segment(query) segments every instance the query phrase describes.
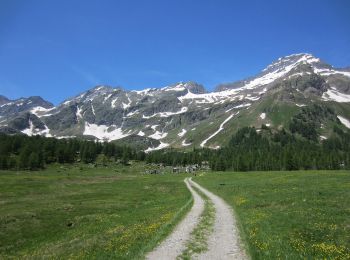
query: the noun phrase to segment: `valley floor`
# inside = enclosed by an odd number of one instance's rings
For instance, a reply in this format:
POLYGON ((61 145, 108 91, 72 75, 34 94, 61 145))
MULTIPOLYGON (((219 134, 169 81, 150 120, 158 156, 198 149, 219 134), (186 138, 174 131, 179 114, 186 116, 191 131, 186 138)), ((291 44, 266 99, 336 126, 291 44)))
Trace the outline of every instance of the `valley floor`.
MULTIPOLYGON (((0 258, 88 258, 141 259, 169 236, 177 225, 189 216, 193 204, 193 198, 183 181, 188 175, 181 174, 145 175, 145 171, 149 166, 136 163, 129 167, 115 165, 103 168, 91 168, 86 165, 61 166, 57 165, 40 172, 30 172, 0 171, 0 258)), ((296 172, 276 172, 226 173, 210 172, 197 174, 191 186, 202 201, 202 207, 197 214, 197 220, 188 234, 194 237, 194 241, 185 240, 184 247, 191 248, 182 254, 181 258, 187 259, 192 256, 189 252, 197 250, 203 255, 209 254, 212 247, 211 238, 215 235, 219 210, 212 196, 218 195, 235 210, 235 216, 241 237, 252 259, 305 259, 350 259, 350 207, 350 171, 300 171, 296 172), (201 185, 196 187, 195 182, 201 185), (206 189, 214 193, 208 193, 206 189)))

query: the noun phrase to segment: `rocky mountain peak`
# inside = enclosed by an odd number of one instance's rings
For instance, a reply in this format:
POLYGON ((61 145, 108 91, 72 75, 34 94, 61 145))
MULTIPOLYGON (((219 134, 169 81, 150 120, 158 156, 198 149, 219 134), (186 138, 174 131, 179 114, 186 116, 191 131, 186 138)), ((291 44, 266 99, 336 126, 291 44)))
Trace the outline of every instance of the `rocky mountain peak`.
POLYGON ((257 87, 266 85, 270 84, 287 76, 291 73, 299 73, 303 72, 314 73, 334 73, 333 67, 314 56, 310 54, 306 53, 301 53, 299 54, 294 54, 282 57, 277 60, 273 62, 264 69, 259 74, 254 77, 249 78, 242 80, 230 83, 221 84, 217 86, 216 91, 224 91, 222 90, 241 88, 253 89, 257 87))
POLYGON ((311 67, 322 68, 327 68, 331 69, 332 67, 311 54, 305 53, 302 53, 298 54, 294 54, 279 58, 279 59, 268 66, 263 70, 263 74, 279 71, 286 70, 290 71, 291 69, 301 65, 310 65, 311 67))
POLYGON ((196 94, 202 94, 207 92, 203 85, 199 84, 195 82, 189 81, 191 82, 186 82, 184 85, 185 88, 188 89, 191 93, 196 94))
POLYGON ((27 104, 33 104, 33 105, 42 107, 47 109, 50 108, 54 107, 54 105, 52 103, 45 100, 42 97, 38 96, 31 96, 27 98, 26 101, 27 104))

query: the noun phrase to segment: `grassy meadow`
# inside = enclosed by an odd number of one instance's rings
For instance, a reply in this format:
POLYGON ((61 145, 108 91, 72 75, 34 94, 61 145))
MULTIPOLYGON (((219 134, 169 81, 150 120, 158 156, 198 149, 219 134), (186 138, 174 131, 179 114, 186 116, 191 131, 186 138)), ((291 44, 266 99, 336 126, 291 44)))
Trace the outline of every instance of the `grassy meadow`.
POLYGON ((252 259, 350 259, 350 171, 299 171, 297 172, 261 172, 239 173, 228 172, 222 173, 206 173, 194 178, 197 182, 223 198, 235 209, 240 226, 242 235, 252 259))
MULTIPOLYGON (((191 196, 183 182, 186 175, 182 174, 148 175, 143 174, 148 166, 141 163, 136 163, 131 166, 123 166, 111 165, 107 167, 92 168, 87 165, 54 165, 45 170, 36 172, 20 171, 0 171, 0 259, 32 259, 39 258, 62 259, 140 259, 170 232, 174 226, 192 206, 191 196)), ((243 238, 252 259, 350 259, 350 171, 299 171, 297 172, 252 172, 248 173, 220 172, 198 173, 194 180, 223 198, 235 209, 243 238)), ((198 230, 199 234, 205 234, 205 230, 198 230)))
POLYGON ((156 175, 143 175, 145 165, 139 163, 129 167, 90 168, 85 165, 67 166, 53 166, 44 171, 32 172, 0 171, 0 259, 52 258, 57 259, 89 259, 96 258, 131 259, 140 258, 160 240, 164 238, 192 205, 192 199, 183 182, 184 176, 156 175))

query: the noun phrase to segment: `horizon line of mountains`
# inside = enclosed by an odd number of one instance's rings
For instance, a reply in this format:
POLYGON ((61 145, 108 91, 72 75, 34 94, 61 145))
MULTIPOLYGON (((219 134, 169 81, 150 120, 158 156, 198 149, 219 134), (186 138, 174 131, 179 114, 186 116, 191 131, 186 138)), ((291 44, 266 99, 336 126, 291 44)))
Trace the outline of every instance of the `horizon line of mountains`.
MULTIPOLYGON (((161 88, 150 88, 142 90, 125 90, 119 87, 97 86, 74 97, 67 99, 56 106, 38 96, 12 100, 0 95, 0 132, 11 134, 43 135, 48 137, 65 138, 77 137, 87 139, 105 141, 116 141, 127 144, 134 144, 147 152, 168 147, 187 149, 194 147, 206 147, 216 149, 226 144, 234 132, 245 126, 253 126, 258 129, 263 125, 277 129, 287 127, 292 117, 301 111, 304 107, 316 104, 331 108, 338 117, 345 130, 350 127, 350 68, 335 68, 310 54, 303 53, 286 56, 278 59, 255 76, 237 82, 221 84, 212 92, 208 92, 202 85, 195 82, 182 82, 161 88)), ((328 137, 331 133, 332 124, 325 118, 320 118, 322 128, 319 129, 320 140, 328 137)))

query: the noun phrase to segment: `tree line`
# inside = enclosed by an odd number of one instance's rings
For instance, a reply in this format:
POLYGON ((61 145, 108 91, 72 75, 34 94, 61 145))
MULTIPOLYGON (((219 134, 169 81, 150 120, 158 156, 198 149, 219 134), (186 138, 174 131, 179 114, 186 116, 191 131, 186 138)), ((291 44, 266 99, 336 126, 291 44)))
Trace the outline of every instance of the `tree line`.
POLYGON ((257 133, 256 128, 246 127, 239 130, 232 138, 227 146, 215 152, 211 158, 210 165, 213 170, 254 171, 286 170, 317 169, 350 169, 350 134, 345 132, 336 126, 334 130, 335 134, 328 139, 321 142, 316 142, 296 136, 283 129, 275 131, 267 128, 262 128, 260 133, 257 133))
POLYGON ((64 139, 48 138, 39 136, 11 135, 0 134, 0 169, 27 169, 32 170, 43 169, 47 165, 53 163, 73 163, 77 162, 90 163, 95 163, 99 156, 103 164, 112 159, 120 162, 126 165, 131 160, 145 160, 145 153, 141 151, 137 151, 127 146, 118 146, 112 143, 104 143, 75 139, 64 139))

